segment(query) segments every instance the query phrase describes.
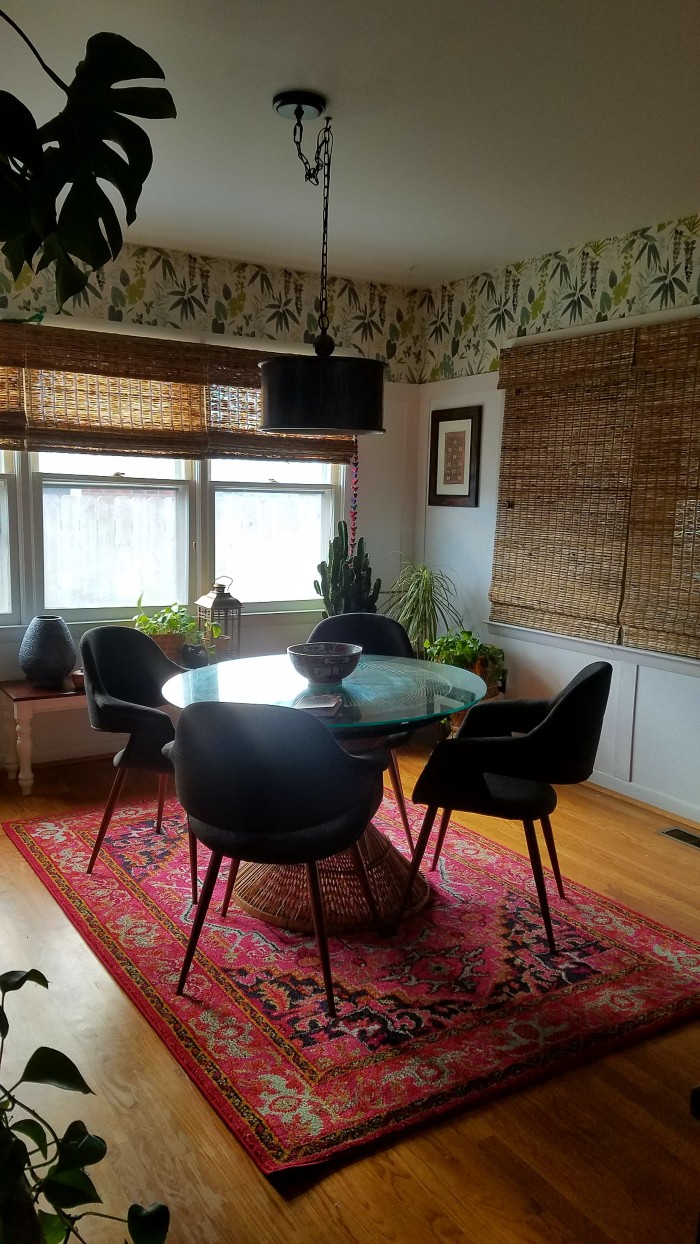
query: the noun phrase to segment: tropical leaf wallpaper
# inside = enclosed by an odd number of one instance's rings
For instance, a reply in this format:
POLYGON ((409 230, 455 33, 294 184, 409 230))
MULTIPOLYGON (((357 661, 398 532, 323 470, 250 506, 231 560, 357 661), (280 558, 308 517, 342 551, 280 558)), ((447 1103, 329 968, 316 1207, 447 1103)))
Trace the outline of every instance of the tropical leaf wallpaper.
MULTIPOLYGON (((500 347, 514 337, 700 303, 700 216, 693 216, 512 264, 496 271, 465 277, 430 291, 334 278, 329 283, 331 330, 339 346, 352 348, 365 357, 386 359, 389 379, 415 383, 497 370, 500 347)), ((63 315, 210 333, 214 335, 290 342, 311 341, 317 333, 318 275, 127 244, 117 260, 95 273, 84 292, 64 308, 63 315)), ((51 277, 45 272, 35 276, 27 267, 14 283, 8 269, 0 269, 0 318, 37 316, 57 311, 51 277)))

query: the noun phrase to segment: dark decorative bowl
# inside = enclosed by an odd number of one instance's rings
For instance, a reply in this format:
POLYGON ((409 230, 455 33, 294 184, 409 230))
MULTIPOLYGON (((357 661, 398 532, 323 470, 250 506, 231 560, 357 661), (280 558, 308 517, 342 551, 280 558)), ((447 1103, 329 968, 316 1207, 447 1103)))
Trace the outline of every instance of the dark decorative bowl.
POLYGON ((354 644, 334 642, 311 642, 288 647, 287 652, 294 669, 312 685, 319 686, 338 686, 356 667, 362 653, 362 647, 354 644))

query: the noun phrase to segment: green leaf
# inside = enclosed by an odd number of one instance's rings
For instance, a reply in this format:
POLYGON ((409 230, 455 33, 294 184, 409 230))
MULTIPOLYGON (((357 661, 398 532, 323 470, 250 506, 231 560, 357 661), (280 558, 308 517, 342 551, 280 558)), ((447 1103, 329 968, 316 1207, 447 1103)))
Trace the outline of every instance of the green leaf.
POLYGON ((0 1193, 11 1188, 22 1175, 28 1162, 28 1151, 24 1142, 9 1129, 4 1126, 0 1129, 0 1193))
POLYGON ((122 239, 121 229, 112 204, 96 180, 86 177, 75 181, 67 196, 58 218, 57 231, 60 244, 67 253, 80 259, 94 269, 101 267, 120 250, 122 239), (111 241, 106 241, 105 232, 111 241), (110 244, 113 238, 115 245, 110 244))
POLYGON ((164 88, 142 87, 111 89, 108 97, 109 103, 115 112, 138 116, 150 119, 158 119, 173 118, 177 115, 171 94, 164 88))
POLYGON ((167 1236, 170 1223, 170 1213, 168 1207, 161 1203, 155 1203, 145 1208, 138 1204, 132 1204, 129 1208, 127 1216, 127 1222, 129 1233, 133 1244, 163 1244, 167 1236))
POLYGON ((46 1178, 41 1184, 41 1191, 51 1205, 60 1209, 68 1209, 91 1203, 101 1203, 101 1199, 91 1179, 83 1170, 75 1169, 59 1171, 54 1167, 49 1172, 46 1178))
POLYGON ((44 1244, 64 1244, 66 1237, 66 1222, 64 1218, 55 1214, 51 1214, 39 1209, 37 1215, 42 1232, 44 1244))
POLYGON ((30 169, 36 168, 42 161, 42 149, 35 120, 30 111, 22 102, 8 92, 0 91, 0 153, 14 157, 30 169))
POLYGON ((60 1051, 47 1047, 38 1047, 30 1057, 19 1082, 48 1084, 67 1090, 90 1094, 92 1091, 71 1059, 60 1051))
POLYGON ((39 1150, 45 1159, 48 1151, 48 1139, 47 1134, 44 1128, 37 1120, 31 1119, 24 1119, 11 1124, 12 1130, 28 1137, 39 1150))
POLYGON ((90 1133, 82 1120, 77 1120, 70 1123, 59 1143, 57 1161, 54 1170, 59 1171, 70 1169, 75 1169, 99 1163, 104 1157, 107 1151, 107 1144, 101 1137, 90 1133))
POLYGON ((110 86, 116 82, 149 77, 164 79, 164 74, 158 63, 147 53, 124 37, 113 33, 101 32, 88 38, 85 60, 80 62, 76 69, 76 79, 83 83, 88 79, 100 81, 110 86))
POLYGON ((48 980, 42 973, 35 969, 31 969, 23 971, 17 970, 10 971, 0 974, 0 993, 6 993, 15 991, 23 987, 24 984, 30 982, 36 983, 47 989, 49 985, 48 980))
POLYGON ((9 1023, 4 1007, 0 1006, 0 1038, 5 1038, 9 1031, 9 1023))

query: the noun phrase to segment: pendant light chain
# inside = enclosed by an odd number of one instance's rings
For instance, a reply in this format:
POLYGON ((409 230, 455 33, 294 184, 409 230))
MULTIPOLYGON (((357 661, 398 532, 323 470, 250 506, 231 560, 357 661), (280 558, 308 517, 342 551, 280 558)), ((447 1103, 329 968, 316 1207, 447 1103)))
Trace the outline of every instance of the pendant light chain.
POLYGON ((305 169, 305 181, 318 186, 321 173, 323 178, 323 201, 321 277, 318 326, 321 334, 315 343, 317 353, 329 357, 335 346, 328 332, 330 324, 328 313, 328 263, 327 259, 328 245, 328 230, 329 200, 333 136, 331 128, 332 118, 328 117, 318 137, 313 166, 302 150, 303 130, 303 107, 298 107, 295 111, 294 141, 298 155, 305 169))

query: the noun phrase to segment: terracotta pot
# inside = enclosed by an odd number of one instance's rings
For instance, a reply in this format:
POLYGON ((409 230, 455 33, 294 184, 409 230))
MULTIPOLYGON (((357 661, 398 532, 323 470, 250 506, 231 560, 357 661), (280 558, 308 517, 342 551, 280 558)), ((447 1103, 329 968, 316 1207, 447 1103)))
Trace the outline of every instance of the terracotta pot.
POLYGON ((183 640, 181 635, 173 634, 164 634, 160 635, 155 635, 151 637, 161 649, 169 658, 179 664, 181 664, 181 656, 183 645, 183 640))

